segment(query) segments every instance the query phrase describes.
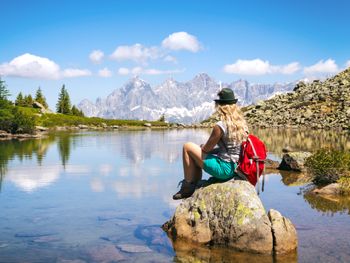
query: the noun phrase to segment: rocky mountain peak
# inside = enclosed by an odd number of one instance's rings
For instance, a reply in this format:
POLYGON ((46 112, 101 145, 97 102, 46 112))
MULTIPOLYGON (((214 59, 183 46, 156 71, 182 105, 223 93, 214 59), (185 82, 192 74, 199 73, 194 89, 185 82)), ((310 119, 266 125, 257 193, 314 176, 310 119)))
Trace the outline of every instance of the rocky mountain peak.
MULTIPOLYGON (((179 82, 171 78, 167 79, 160 85, 153 87, 145 81, 136 76, 132 78, 120 88, 115 90, 104 99, 99 99, 95 104, 82 101, 78 106, 87 116, 94 116, 106 118, 125 119, 137 119, 158 120, 163 114, 166 120, 171 122, 194 123, 199 122, 209 117, 213 112, 213 99, 216 95, 220 85, 206 73, 200 73, 191 80, 187 82, 179 82)), ((236 96, 241 104, 251 104, 258 100, 267 98, 277 91, 281 91, 280 86, 276 91, 274 86, 268 85, 256 89, 243 79, 228 86, 234 90, 236 96)), ((295 85, 283 87, 282 91, 291 91, 295 85)))

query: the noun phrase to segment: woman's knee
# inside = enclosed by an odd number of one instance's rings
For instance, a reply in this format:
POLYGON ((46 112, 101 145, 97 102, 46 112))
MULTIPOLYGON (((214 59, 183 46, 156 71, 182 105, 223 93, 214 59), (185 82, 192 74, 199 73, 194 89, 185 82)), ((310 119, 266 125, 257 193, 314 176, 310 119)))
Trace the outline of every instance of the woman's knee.
POLYGON ((189 151, 195 148, 197 145, 191 142, 186 142, 183 146, 183 150, 185 151, 189 151))

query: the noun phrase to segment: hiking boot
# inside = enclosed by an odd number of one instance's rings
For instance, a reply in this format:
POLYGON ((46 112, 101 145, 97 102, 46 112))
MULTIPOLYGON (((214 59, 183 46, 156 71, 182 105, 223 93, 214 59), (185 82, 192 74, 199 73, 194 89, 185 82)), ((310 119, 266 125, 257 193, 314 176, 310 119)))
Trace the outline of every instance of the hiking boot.
POLYGON ((176 200, 182 199, 190 197, 194 193, 196 186, 196 184, 194 183, 190 183, 185 180, 183 180, 179 182, 179 186, 181 183, 181 186, 180 191, 173 195, 173 199, 176 200))

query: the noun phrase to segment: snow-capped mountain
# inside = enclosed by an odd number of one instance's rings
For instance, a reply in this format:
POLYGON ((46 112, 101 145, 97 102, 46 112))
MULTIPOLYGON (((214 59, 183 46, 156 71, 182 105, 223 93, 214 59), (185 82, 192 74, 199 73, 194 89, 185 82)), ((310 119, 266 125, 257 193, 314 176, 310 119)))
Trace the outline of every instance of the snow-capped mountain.
MULTIPOLYGON (((86 99, 80 102, 78 106, 86 116, 94 116, 113 119, 133 119, 158 120, 163 114, 169 122, 194 123, 199 122, 209 117, 214 112, 214 105, 213 100, 218 97, 216 95, 220 88, 220 84, 206 74, 202 73, 196 76, 190 81, 182 83, 172 79, 168 79, 159 86, 152 87, 146 82, 138 77, 131 78, 124 86, 115 90, 105 99, 98 98, 94 104, 86 99)), ((269 98, 276 93, 284 93, 293 90, 295 83, 279 84, 256 84, 250 85, 246 80, 240 80, 227 84, 222 84, 221 87, 229 87, 233 89, 240 105, 247 105, 252 104, 260 100, 269 98)))

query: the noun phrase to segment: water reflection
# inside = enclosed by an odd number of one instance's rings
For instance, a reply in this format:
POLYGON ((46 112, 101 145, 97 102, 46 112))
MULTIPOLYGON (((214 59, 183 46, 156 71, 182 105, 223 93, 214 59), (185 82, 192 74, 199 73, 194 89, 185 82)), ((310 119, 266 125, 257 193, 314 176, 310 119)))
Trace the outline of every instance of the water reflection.
POLYGON ((253 129, 253 133, 262 139, 265 143, 269 151, 281 155, 282 153, 282 149, 287 146, 294 150, 299 151, 308 151, 312 152, 318 149, 323 148, 335 148, 341 150, 350 149, 350 136, 348 133, 336 131, 312 130, 307 130, 279 129, 253 129))
POLYGON ((310 192, 311 191, 307 191, 304 195, 304 199, 309 203, 312 208, 317 210, 317 211, 332 215, 338 212, 342 213, 346 213, 350 215, 350 197, 348 196, 341 196, 321 195, 323 196, 310 192))
POLYGON ((186 242, 178 240, 179 241, 173 242, 173 246, 177 256, 174 257, 174 261, 183 263, 196 262, 236 262, 240 263, 241 262, 263 263, 284 262, 292 263, 294 262, 298 262, 297 257, 297 253, 290 253, 284 256, 280 255, 275 256, 271 255, 266 255, 246 253, 234 251, 232 249, 222 248, 211 248, 204 246, 199 246, 186 242))
POLYGON ((0 191, 1 189, 2 183, 8 170, 8 165, 10 160, 17 159, 22 162, 22 161, 27 159, 31 160, 35 157, 39 166, 41 165, 46 154, 50 146, 55 140, 54 136, 49 136, 43 139, 35 140, 26 140, 22 141, 16 140, 9 140, 0 142, 0 191))
MULTIPOLYGON (((182 176, 181 152, 182 144, 189 140, 199 144, 205 142, 211 130, 184 130, 92 132, 80 133, 60 133, 38 140, 0 142, 0 178, 11 184, 2 183, 0 209, 0 262, 23 262, 16 255, 27 255, 31 262, 56 262, 57 256, 71 261, 82 259, 88 262, 93 261, 89 253, 81 254, 78 249, 99 243, 110 242, 116 250, 116 245, 134 244, 147 246, 154 251, 149 254, 122 252, 132 262, 158 262, 162 261, 191 262, 296 262, 297 255, 290 255, 286 258, 256 255, 235 252, 219 248, 212 249, 179 243, 170 244, 159 227, 144 227, 138 231, 140 226, 159 226, 169 219, 179 202, 173 201, 171 195, 182 176), (19 232, 39 236, 42 231, 55 234, 54 239, 43 238, 15 237, 19 232), (106 210, 113 214, 106 216, 106 210), (40 251, 37 255, 32 251, 40 251)), ((325 232, 320 228, 326 226, 328 231, 324 236, 338 236, 343 230, 348 231, 348 216, 338 221, 327 221, 327 217, 317 216, 322 213, 333 214, 340 210, 343 214, 349 213, 350 205, 348 201, 323 200, 306 194, 299 195, 299 186, 309 182, 306 174, 282 172, 268 175, 266 179, 266 191, 261 195, 265 208, 275 208, 296 223, 300 237, 299 256, 303 259, 317 255, 323 256, 341 245, 347 249, 348 237, 333 240, 323 247, 317 232, 325 232), (318 221, 319 229, 313 230, 314 224, 315 217, 318 221), (334 228, 328 228, 332 224, 334 228)), ((259 130, 254 132, 265 141, 271 153, 277 159, 284 146, 288 145, 297 150, 313 150, 325 146, 333 146, 339 148, 349 147, 347 137, 336 133, 313 131, 308 132, 265 130, 259 130)), ((344 252, 344 258, 348 258, 348 252, 344 252)), ((340 216, 336 213, 331 220, 340 216)))

